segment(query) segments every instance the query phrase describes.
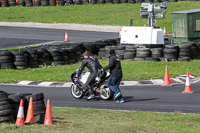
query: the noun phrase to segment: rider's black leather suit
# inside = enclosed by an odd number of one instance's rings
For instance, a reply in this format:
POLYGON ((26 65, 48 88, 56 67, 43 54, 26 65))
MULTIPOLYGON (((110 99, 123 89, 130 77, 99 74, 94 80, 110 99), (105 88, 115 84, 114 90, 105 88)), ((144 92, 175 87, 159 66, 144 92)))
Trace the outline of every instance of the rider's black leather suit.
POLYGON ((89 57, 84 59, 82 63, 82 65, 79 69, 78 75, 82 74, 81 73, 84 69, 86 67, 89 69, 90 73, 89 77, 88 78, 86 83, 85 84, 85 88, 86 86, 88 90, 90 95, 91 95, 93 94, 92 85, 93 84, 96 77, 97 77, 98 71, 98 69, 99 71, 102 67, 99 62, 97 58, 93 56, 89 56, 89 57))

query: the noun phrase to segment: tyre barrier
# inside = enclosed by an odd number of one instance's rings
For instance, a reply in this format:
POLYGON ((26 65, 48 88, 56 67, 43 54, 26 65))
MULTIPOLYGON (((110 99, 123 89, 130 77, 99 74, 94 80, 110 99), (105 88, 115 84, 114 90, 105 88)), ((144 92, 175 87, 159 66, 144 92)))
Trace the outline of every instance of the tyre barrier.
POLYGON ((0 123, 2 122, 6 122, 10 121, 8 122, 13 122, 14 120, 14 118, 12 106, 9 100, 8 95, 6 92, 0 91, 0 123))
POLYGON ((113 39, 101 40, 93 42, 73 43, 69 42, 67 43, 63 43, 59 45, 44 45, 36 47, 20 49, 18 50, 0 50, 0 68, 3 69, 20 69, 18 70, 29 68, 37 68, 42 65, 46 66, 53 65, 55 66, 60 65, 66 65, 75 63, 81 60, 82 53, 86 50, 91 52, 91 53, 99 56, 99 58, 109 58, 109 51, 112 49, 116 50, 116 53, 119 59, 123 60, 127 60, 144 61, 144 60, 151 61, 178 61, 176 60, 183 61, 189 61, 192 59, 200 59, 200 43, 188 42, 178 46, 170 45, 166 45, 161 47, 161 45, 150 45, 146 49, 147 45, 128 45, 124 46, 119 44, 119 38, 113 39))
POLYGON ((186 43, 184 43, 178 46, 174 45, 142 45, 142 47, 139 45, 127 45, 125 46, 117 44, 117 46, 105 46, 104 48, 100 48, 98 54, 99 58, 108 58, 109 56, 109 52, 112 48, 113 49, 116 51, 116 55, 117 55, 119 59, 124 60, 122 59, 131 61, 135 60, 136 61, 166 61, 164 62, 173 61, 189 61, 192 59, 200 59, 200 43, 188 42, 186 43))
MULTIPOLYGON (((97 4, 105 4, 103 3, 110 4, 119 4, 128 3, 132 4, 146 2, 150 2, 159 3, 163 1, 157 0, 26 0, 26 3, 25 0, 1 0, 1 7, 7 7, 18 6, 16 5, 21 6, 31 7, 34 6, 54 6, 59 5, 57 6, 71 5, 75 5, 88 4, 88 3, 92 5, 97 4)), ((167 0, 165 1, 172 2, 179 2, 179 0, 167 0)), ((165 41, 168 42, 167 38, 165 41)), ((167 43, 170 44, 170 43, 171 42, 167 43)))
MULTIPOLYGON (((44 94, 42 93, 35 94, 29 93, 14 93, 12 94, 8 94, 7 99, 9 100, 5 100, 1 101, 0 99, 0 121, 1 119, 1 115, 4 113, 5 116, 5 112, 1 112, 1 108, 3 107, 8 115, 10 116, 11 115, 13 116, 11 120, 14 121, 16 121, 17 116, 20 102, 21 99, 23 99, 24 103, 24 119, 26 119, 26 115, 28 110, 29 100, 31 96, 33 98, 33 102, 34 118, 36 123, 40 123, 43 124, 45 115, 46 107, 44 101, 44 94)), ((1 92, 0 94, 1 96, 1 92)))

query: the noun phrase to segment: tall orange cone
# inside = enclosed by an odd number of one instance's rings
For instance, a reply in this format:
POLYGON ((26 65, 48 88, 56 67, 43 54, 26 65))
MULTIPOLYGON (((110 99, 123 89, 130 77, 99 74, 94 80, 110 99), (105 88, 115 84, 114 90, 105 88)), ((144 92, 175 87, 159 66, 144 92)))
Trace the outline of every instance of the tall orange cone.
POLYGON ((21 99, 19 108, 16 121, 15 125, 24 125, 24 110, 23 99, 21 99))
POLYGON ((52 115, 51 110, 50 100, 48 98, 47 104, 45 116, 44 125, 53 125, 52 119, 52 115))
POLYGON ((188 71, 187 74, 185 86, 185 90, 181 93, 194 93, 194 91, 192 91, 190 82, 189 73, 188 71))
POLYGON ((163 35, 166 36, 167 35, 166 31, 166 27, 164 27, 163 35))
POLYGON ((170 85, 169 74, 168 70, 168 66, 166 64, 165 74, 164 81, 163 85, 170 85))
POLYGON ((120 29, 119 38, 121 38, 121 35, 122 29, 120 29))
POLYGON ((34 123, 35 123, 34 118, 33 104, 33 100, 31 96, 30 98, 29 104, 28 108, 27 115, 25 123, 29 124, 34 123))
POLYGON ((65 32, 65 41, 69 41, 68 34, 69 33, 65 32))

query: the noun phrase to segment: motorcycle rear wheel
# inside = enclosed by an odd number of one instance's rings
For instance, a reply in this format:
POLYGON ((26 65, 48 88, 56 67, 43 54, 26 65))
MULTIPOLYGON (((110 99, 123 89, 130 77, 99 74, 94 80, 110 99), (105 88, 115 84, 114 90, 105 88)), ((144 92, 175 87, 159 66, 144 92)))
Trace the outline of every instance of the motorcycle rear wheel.
POLYGON ((77 87, 75 84, 72 84, 70 89, 72 96, 76 99, 81 99, 84 95, 83 91, 78 88, 77 87))
POLYGON ((104 84, 100 86, 100 97, 104 100, 111 100, 113 98, 114 92, 111 91, 107 86, 107 84, 104 84))

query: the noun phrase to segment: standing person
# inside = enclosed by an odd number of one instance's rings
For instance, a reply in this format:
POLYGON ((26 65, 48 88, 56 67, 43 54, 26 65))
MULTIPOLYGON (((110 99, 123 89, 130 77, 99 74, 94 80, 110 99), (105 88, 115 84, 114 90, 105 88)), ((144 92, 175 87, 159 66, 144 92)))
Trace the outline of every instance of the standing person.
POLYGON ((111 49, 113 50, 110 50, 109 54, 110 54, 109 58, 109 62, 108 66, 105 66, 107 67, 101 69, 102 71, 106 71, 106 70, 110 69, 110 77, 108 81, 108 85, 109 89, 110 89, 115 93, 114 98, 114 100, 118 100, 115 102, 119 103, 123 103, 124 101, 123 97, 122 96, 121 90, 119 88, 120 83, 122 79, 122 70, 120 61, 117 57, 115 51, 116 50, 111 49))
POLYGON ((82 66, 79 68, 78 75, 80 75, 86 66, 89 69, 90 73, 90 74, 83 88, 88 89, 89 95, 87 98, 87 100, 90 100, 95 98, 94 95, 92 87, 92 83, 93 84, 96 77, 97 77, 98 71, 98 69, 99 71, 102 67, 99 62, 97 58, 95 56, 91 56, 91 53, 87 51, 84 54, 84 60, 82 62, 82 66))

